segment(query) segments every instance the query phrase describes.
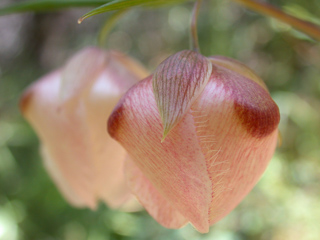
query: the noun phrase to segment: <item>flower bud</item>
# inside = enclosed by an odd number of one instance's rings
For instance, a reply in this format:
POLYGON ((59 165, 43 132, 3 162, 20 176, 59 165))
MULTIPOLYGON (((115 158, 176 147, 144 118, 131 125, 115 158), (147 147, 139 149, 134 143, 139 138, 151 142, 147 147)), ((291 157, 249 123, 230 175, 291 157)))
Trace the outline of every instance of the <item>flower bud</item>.
POLYGON ((210 226, 225 216, 249 193, 264 171, 275 150, 278 136, 279 111, 262 80, 254 74, 252 70, 234 60, 223 57, 204 57, 192 51, 182 51, 170 57, 160 64, 153 75, 148 77, 131 88, 120 101, 108 120, 108 130, 111 136, 122 144, 130 156, 125 165, 125 171, 129 187, 149 213, 162 225, 169 228, 179 228, 189 222, 200 232, 208 232, 210 226))
POLYGON ((127 155, 125 150, 105 132, 105 123, 112 110, 125 91, 147 74, 144 68, 131 59, 116 52, 108 52, 95 48, 86 48, 71 58, 64 67, 45 76, 31 85, 25 92, 20 102, 21 112, 34 128, 41 140, 41 152, 45 167, 64 196, 72 205, 79 207, 87 206, 95 210, 98 200, 102 200, 112 207, 118 207, 124 203, 130 195, 123 176, 123 162, 127 155))

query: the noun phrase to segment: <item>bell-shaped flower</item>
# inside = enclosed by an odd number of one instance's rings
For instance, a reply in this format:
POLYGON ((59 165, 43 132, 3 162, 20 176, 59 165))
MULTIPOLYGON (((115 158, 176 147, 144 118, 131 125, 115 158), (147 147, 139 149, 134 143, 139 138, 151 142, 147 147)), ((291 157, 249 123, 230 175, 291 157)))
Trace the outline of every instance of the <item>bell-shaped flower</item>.
POLYGON ((193 51, 182 51, 170 57, 160 64, 154 74, 132 87, 120 101, 108 120, 108 131, 128 152, 131 158, 126 160, 125 171, 129 187, 149 213, 162 225, 169 228, 180 228, 189 222, 200 232, 207 232, 210 226, 228 214, 249 192, 260 178, 273 154, 277 144, 279 116, 279 111, 262 80, 243 64, 225 57, 205 57, 193 51))
POLYGON ((34 128, 41 140, 41 152, 45 167, 68 202, 75 206, 95 208, 100 199, 112 207, 118 207, 128 200, 130 192, 125 183, 123 172, 123 164, 127 154, 121 145, 111 138, 106 131, 106 122, 113 109, 120 98, 131 86, 147 75, 146 70, 137 62, 117 52, 109 52, 92 47, 84 49, 71 58, 64 67, 45 76, 31 85, 25 92, 21 100, 20 106, 24 116, 34 128))

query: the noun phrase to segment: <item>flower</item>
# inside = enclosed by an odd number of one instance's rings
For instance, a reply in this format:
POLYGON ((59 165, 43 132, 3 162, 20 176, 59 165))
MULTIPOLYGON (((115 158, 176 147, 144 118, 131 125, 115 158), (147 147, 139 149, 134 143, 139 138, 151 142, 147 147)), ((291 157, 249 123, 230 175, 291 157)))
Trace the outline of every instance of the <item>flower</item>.
POLYGON ((108 120, 108 131, 113 138, 120 142, 130 155, 125 164, 125 173, 129 187, 149 213, 162 225, 169 228, 180 228, 189 222, 199 231, 203 233, 208 232, 210 226, 225 216, 249 193, 264 171, 275 150, 278 136, 279 111, 262 80, 243 64, 229 58, 217 56, 207 58, 193 51, 182 51, 170 57, 160 64, 153 75, 136 84, 122 98, 108 120))
POLYGON ((131 194, 125 184, 123 173, 123 162, 127 155, 125 150, 107 134, 105 124, 107 119, 117 102, 126 90, 139 80, 147 75, 145 69, 133 60, 117 52, 109 52, 91 47, 81 51, 71 58, 64 67, 45 76, 31 85, 25 92, 20 102, 21 112, 34 128, 41 141, 41 152, 45 167, 64 196, 72 205, 79 207, 87 206, 95 210, 98 200, 102 200, 112 207, 118 207, 124 203, 131 194))

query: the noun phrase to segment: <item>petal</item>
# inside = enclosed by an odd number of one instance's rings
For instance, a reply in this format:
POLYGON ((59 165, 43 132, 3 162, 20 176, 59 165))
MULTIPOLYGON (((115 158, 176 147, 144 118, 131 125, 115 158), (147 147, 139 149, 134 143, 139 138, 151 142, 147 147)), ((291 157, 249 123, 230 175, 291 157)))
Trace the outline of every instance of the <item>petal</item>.
POLYGON ((65 66, 62 72, 62 82, 60 86, 60 98, 62 103, 72 100, 77 100, 78 95, 84 91, 88 85, 93 84, 95 80, 107 64, 108 56, 106 52, 94 47, 86 48, 79 52, 70 59, 65 66))
POLYGON ((141 171, 129 157, 125 164, 125 172, 127 179, 128 185, 131 189, 132 193, 138 196, 139 200, 153 218, 160 222, 164 227, 169 228, 175 229, 180 228, 188 222, 182 214, 173 207, 169 201, 165 199, 145 176, 141 171))
POLYGON ((210 213, 210 224, 217 222, 232 210, 247 194, 253 187, 264 171, 273 153, 276 146, 278 132, 277 127, 279 120, 279 112, 278 108, 271 98, 267 91, 255 82, 249 79, 222 67, 216 66, 214 68, 212 77, 201 95, 192 106, 193 114, 195 121, 199 143, 207 161, 208 170, 212 184, 213 199, 211 204, 210 213))
POLYGON ((72 206, 77 207, 84 207, 86 204, 82 200, 73 190, 69 185, 68 181, 65 179, 58 167, 57 167, 55 162, 50 155, 47 149, 43 146, 42 146, 40 150, 42 158, 44 162, 44 166, 52 179, 60 190, 60 191, 64 197, 72 206))
POLYGON ((93 183, 94 174, 92 166, 90 162, 90 154, 86 145, 86 133, 84 129, 85 124, 83 121, 83 108, 79 108, 76 113, 72 114, 63 110, 59 104, 59 93, 61 78, 60 70, 50 74, 36 82, 28 89, 22 98, 21 103, 21 108, 25 116, 35 129, 40 138, 47 157, 45 161, 54 161, 56 168, 60 170, 60 175, 63 180, 55 180, 59 187, 62 185, 57 182, 65 180, 67 185, 72 189, 75 195, 82 200, 78 200, 91 208, 96 208, 96 201, 92 187, 93 183))
POLYGON ((262 79, 258 76, 252 70, 242 63, 234 59, 223 56, 212 56, 208 58, 210 59, 210 61, 215 64, 226 68, 236 73, 243 75, 243 76, 256 82, 257 83, 266 90, 268 91, 267 87, 262 79))
MULTIPOLYGON (((96 181, 95 186, 99 198, 107 202, 110 207, 120 207, 129 196, 129 191, 126 186, 123 171, 123 164, 127 154, 123 147, 109 136, 107 132, 102 130, 106 129, 106 121, 114 107, 126 90, 139 80, 146 75, 146 71, 134 74, 132 74, 132 68, 130 69, 115 57, 110 57, 107 66, 100 76, 96 79, 94 84, 88 92, 88 94, 83 97, 86 111, 85 117, 88 126, 90 126, 87 130, 88 132, 87 147, 91 149, 91 157, 95 170, 96 181)), ((116 56, 120 57, 128 62, 130 59, 123 56, 116 56)))
POLYGON ((160 114, 163 125, 163 140, 168 133, 183 117, 190 107, 193 102, 199 95, 202 91, 210 77, 212 68, 212 65, 209 60, 198 53, 186 50, 169 57, 158 66, 153 76, 153 88, 155 97, 160 114))
MULTIPOLYGON (((91 127, 87 129, 88 133, 86 142, 88 142, 86 146, 90 151, 90 158, 94 173, 94 181, 93 185, 96 198, 105 201, 109 207, 116 208, 120 207, 129 197, 129 190, 126 185, 123 170, 123 165, 127 154, 123 147, 109 136, 105 130, 106 120, 115 105, 114 99, 110 99, 110 102, 106 101, 104 104, 100 102, 95 105, 92 102, 86 106, 91 107, 90 111, 86 115, 86 122, 91 127), (107 106, 109 102, 111 105, 107 106)), ((107 100, 107 97, 102 98, 107 100)))
MULTIPOLYGON (((207 173, 207 169, 206 164, 195 135, 194 123, 191 114, 187 114, 177 125, 167 137, 165 142, 161 143, 159 140, 162 134, 162 125, 152 89, 151 76, 131 88, 118 104, 109 119, 108 126, 108 130, 111 136, 121 143, 128 152, 136 165, 150 182, 165 199, 201 232, 207 232, 209 227, 208 223, 208 211, 211 200, 211 183, 207 173)), ((138 199, 142 198, 143 191, 136 192, 138 199)), ((154 212, 155 206, 147 206, 149 212, 154 212)))
POLYGON ((257 137, 261 137, 267 135, 274 130, 278 126, 280 118, 278 106, 273 101, 269 93, 259 81, 258 83, 258 78, 253 75, 249 78, 243 75, 239 75, 238 72, 218 66, 214 64, 214 73, 211 79, 216 77, 216 81, 220 81, 224 83, 224 88, 227 89, 234 99, 234 108, 237 113, 238 119, 247 130, 257 137))
POLYGON ((118 87, 123 93, 126 90, 139 80, 147 76, 148 73, 144 67, 132 59, 116 51, 107 52, 95 47, 89 47, 84 49, 72 57, 67 63, 62 72, 62 81, 60 91, 61 102, 66 102, 72 100, 77 101, 77 98, 87 90, 88 91, 95 81, 98 78, 102 71, 106 71, 106 66, 109 72, 108 75, 110 79, 116 79, 118 87))

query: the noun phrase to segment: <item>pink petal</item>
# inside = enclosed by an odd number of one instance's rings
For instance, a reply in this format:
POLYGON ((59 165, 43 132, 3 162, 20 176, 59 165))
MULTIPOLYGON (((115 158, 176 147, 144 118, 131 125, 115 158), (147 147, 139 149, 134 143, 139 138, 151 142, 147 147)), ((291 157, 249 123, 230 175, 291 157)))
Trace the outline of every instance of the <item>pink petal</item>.
POLYGON ((212 56, 208 58, 210 59, 210 61, 215 64, 229 69, 236 73, 243 75, 243 76, 256 82, 257 83, 266 90, 267 90, 267 87, 262 79, 258 76, 252 70, 242 63, 234 59, 223 56, 212 56))
POLYGON ((44 156, 49 158, 45 162, 54 161, 56 168, 60 170, 60 175, 67 183, 73 191, 76 198, 81 198, 78 200, 91 208, 96 208, 96 201, 93 188, 92 189, 94 174, 92 165, 90 162, 90 154, 86 145, 86 133, 84 128, 85 124, 83 120, 84 111, 80 107, 77 112, 71 114, 65 111, 58 105, 59 99, 60 79, 61 73, 57 71, 33 84, 24 95, 21 102, 22 104, 21 108, 25 116, 32 124, 40 138, 46 153, 44 156))
POLYGON ((278 108, 271 98, 267 91, 255 82, 229 70, 216 66, 214 68, 212 77, 202 94, 192 106, 193 115, 195 119, 196 127, 200 145, 206 157, 209 174, 212 181, 212 187, 213 197, 210 210, 210 225, 216 222, 227 214, 243 199, 256 183, 264 171, 273 154, 276 145, 278 132, 277 127, 279 120, 279 112, 278 108))
POLYGON ((212 65, 209 60, 198 53, 186 50, 169 57, 158 66, 153 76, 153 88, 155 97, 160 114, 164 129, 163 138, 164 139, 170 130, 183 118, 185 113, 187 113, 191 105, 205 87, 211 75, 212 65))
MULTIPOLYGON (((136 165, 150 182, 166 200, 201 232, 207 232, 209 227, 208 214, 209 205, 211 202, 211 183, 207 173, 207 169, 204 157, 196 138, 194 124, 192 116, 188 113, 177 125, 167 137, 165 142, 161 143, 162 125, 152 89, 151 76, 136 85, 128 91, 126 95, 118 104, 110 118, 108 124, 108 128, 110 135, 120 142, 129 153, 136 165)), ((145 190, 141 190, 134 189, 139 199, 144 199, 145 190)), ((148 206, 148 212, 155 212, 156 206, 148 206)), ((159 223, 167 225, 167 218, 163 217, 164 221, 159 223)))
POLYGON ((110 207, 118 207, 126 201, 130 195, 125 183, 123 172, 123 164, 127 154, 120 144, 112 139, 105 130, 105 123, 113 108, 124 92, 132 85, 147 74, 140 66, 133 61, 117 53, 109 53, 96 49, 90 48, 81 52, 69 61, 69 66, 65 68, 63 74, 69 77, 62 79, 62 71, 57 71, 34 83, 26 92, 21 101, 21 108, 25 116, 34 127, 40 138, 44 151, 43 158, 50 174, 64 195, 73 205, 80 206, 84 205, 95 208, 99 199, 104 200, 110 207), (84 64, 89 71, 80 76, 76 70, 80 68, 84 64), (61 84, 66 84, 62 91, 70 90, 63 94, 66 100, 61 102, 61 84), (93 62, 98 61, 96 72, 89 58, 94 58, 93 62), (98 60, 103 58, 107 59, 103 68, 98 60), (128 63, 128 67, 122 63, 128 63), (101 54, 106 55, 102 58, 101 54))
POLYGON ((150 215, 164 226, 168 228, 176 229, 186 225, 188 221, 183 216, 183 215, 172 206, 170 202, 165 199, 152 184, 144 175, 131 159, 127 159, 125 166, 125 173, 127 178, 128 184, 131 189, 132 193, 138 196, 141 203, 146 208, 150 215))
MULTIPOLYGON (((84 98, 84 103, 87 110, 85 117, 87 124, 91 127, 87 129, 89 133, 87 147, 91 149, 92 154, 91 158, 95 167, 96 181, 95 185, 98 197, 107 202, 110 207, 120 207, 128 197, 128 190, 124 181, 123 166, 124 159, 126 158, 127 154, 123 147, 109 136, 107 132, 103 131, 106 127, 106 121, 117 103, 126 90, 140 79, 146 75, 146 72, 137 73, 136 76, 124 66, 118 60, 121 56, 113 55, 114 57, 110 57, 106 68, 95 81, 94 85, 90 88, 90 92, 84 98)), ((130 61, 126 60, 127 64, 130 61)))
POLYGON ((65 179, 58 167, 57 167, 55 162, 49 154, 47 149, 43 146, 42 146, 40 150, 44 163, 44 167, 45 167, 48 173, 55 183, 60 190, 61 193, 64 197, 72 206, 77 207, 83 207, 87 204, 81 200, 69 185, 68 181, 65 179))
POLYGON ((108 56, 105 51, 102 51, 97 48, 91 47, 83 50, 79 52, 70 59, 65 66, 62 72, 62 81, 60 86, 60 90, 59 94, 61 99, 61 102, 65 102, 74 99, 77 101, 77 96, 85 90, 88 85, 93 84, 95 80, 106 65, 108 56))

